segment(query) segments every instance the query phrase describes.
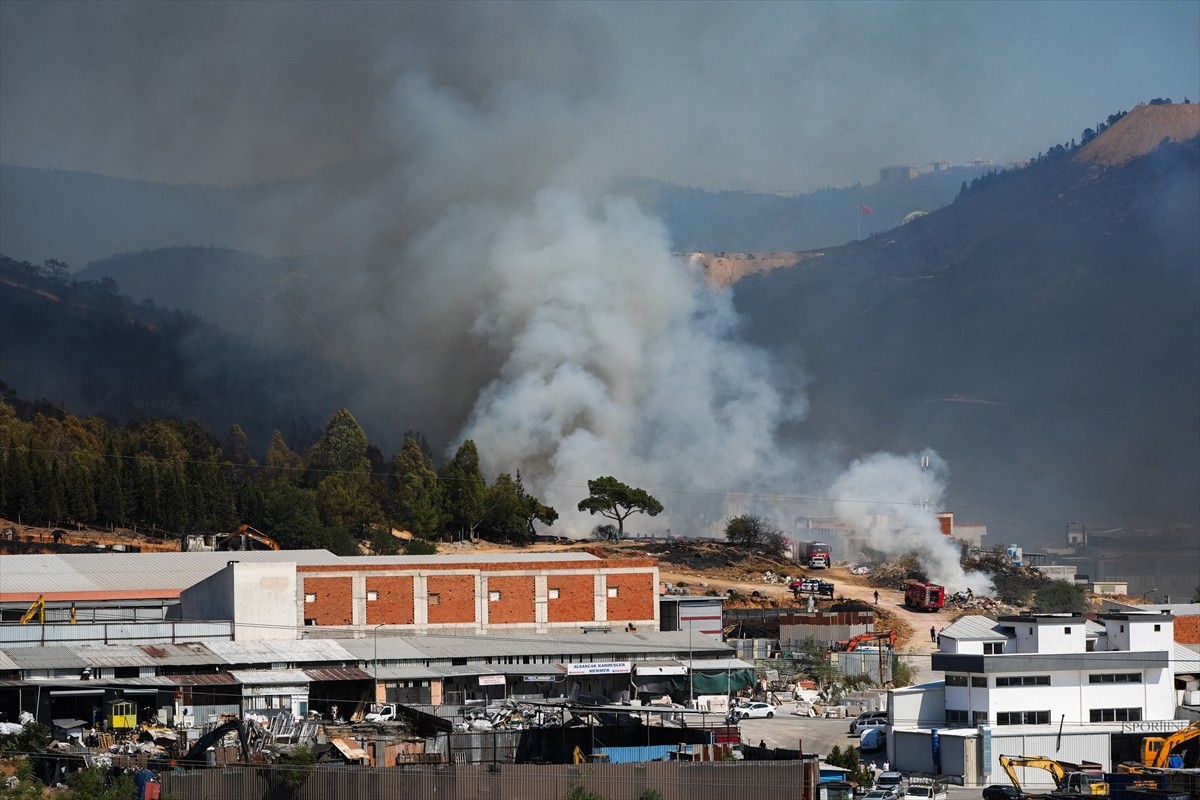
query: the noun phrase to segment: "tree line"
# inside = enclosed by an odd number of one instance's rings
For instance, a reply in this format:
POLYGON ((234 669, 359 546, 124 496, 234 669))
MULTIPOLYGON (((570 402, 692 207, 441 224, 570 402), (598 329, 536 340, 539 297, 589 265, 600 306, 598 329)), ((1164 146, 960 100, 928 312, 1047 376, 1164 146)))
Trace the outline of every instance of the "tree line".
MULTIPOLYGON (((437 541, 474 538, 524 545, 534 540, 539 526, 552 526, 560 514, 526 489, 520 472, 498 474, 490 483, 484 478, 475 441, 467 439, 440 467, 420 433, 406 435, 397 453, 388 461, 347 408, 333 413, 320 437, 306 453, 295 452, 277 429, 261 457, 251 452, 245 430, 235 424, 221 441, 195 422, 173 419, 147 419, 120 426, 98 416, 77 417, 50 403, 22 404, 9 396, 0 405, 0 515, 29 524, 138 527, 172 535, 233 531, 242 522, 270 534, 286 549, 324 548, 345 555, 361 553, 360 542, 379 554, 397 554, 403 545, 391 532, 404 529, 415 536, 402 547, 412 554, 435 552, 437 541)), ((631 513, 657 515, 663 506, 648 493, 605 475, 589 482, 589 492, 577 509, 617 521, 616 539, 631 513)))

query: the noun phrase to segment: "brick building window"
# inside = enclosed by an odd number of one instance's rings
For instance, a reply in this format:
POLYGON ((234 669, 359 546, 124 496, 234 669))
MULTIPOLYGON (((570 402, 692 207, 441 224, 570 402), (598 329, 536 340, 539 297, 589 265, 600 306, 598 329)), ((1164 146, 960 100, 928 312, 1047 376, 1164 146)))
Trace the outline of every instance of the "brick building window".
POLYGON ((315 593, 305 593, 304 598, 305 603, 315 603, 317 598, 315 593))
POLYGON ((377 590, 367 590, 367 601, 376 601, 379 599, 377 590))
POLYGON ((428 605, 440 605, 440 594, 434 593, 428 594, 428 605))
POLYGON ((548 591, 548 596, 551 600, 555 599, 559 599, 560 594, 560 590, 557 588, 550 588, 548 591))
POLYGON ((607 596, 610 598, 617 598, 619 595, 619 587, 607 587, 607 596))
POLYGON ((488 594, 488 598, 490 602, 495 602, 500 601, 502 596, 500 591, 496 590, 491 590, 488 594))

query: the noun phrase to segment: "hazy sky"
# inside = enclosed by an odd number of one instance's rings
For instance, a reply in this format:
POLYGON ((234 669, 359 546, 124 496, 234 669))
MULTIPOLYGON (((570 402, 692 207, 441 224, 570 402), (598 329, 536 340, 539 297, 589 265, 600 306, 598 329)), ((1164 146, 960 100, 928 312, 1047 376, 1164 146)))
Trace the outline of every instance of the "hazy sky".
POLYGON ((1116 112, 1156 97, 1200 100, 1200 2, 504 3, 30 3, 0 2, 0 162, 74 169, 157 180, 235 183, 301 175, 330 163, 365 155, 394 154, 410 127, 428 123, 397 115, 396 97, 423 85, 449 99, 439 109, 497 137, 525 138, 533 130, 557 166, 553 183, 574 183, 607 176, 642 175, 703 187, 802 190, 875 181, 880 165, 989 157, 999 162, 1031 156, 1116 112))

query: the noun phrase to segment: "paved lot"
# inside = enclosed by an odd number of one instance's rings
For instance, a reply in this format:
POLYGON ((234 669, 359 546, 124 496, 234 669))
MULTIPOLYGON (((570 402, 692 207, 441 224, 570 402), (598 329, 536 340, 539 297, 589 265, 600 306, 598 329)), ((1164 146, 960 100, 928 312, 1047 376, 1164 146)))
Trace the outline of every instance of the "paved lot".
MULTIPOLYGON (((793 706, 789 703, 782 707, 783 714, 772 719, 747 719, 740 723, 743 741, 751 745, 757 745, 761 740, 769 747, 797 749, 826 756, 835 744, 843 748, 849 746, 858 746, 859 737, 847 735, 850 719, 825 719, 794 716, 790 713, 793 706)), ((950 786, 948 800, 980 800, 982 789, 950 786)), ((880 767, 886 758, 886 750, 862 754, 865 761, 880 767)))

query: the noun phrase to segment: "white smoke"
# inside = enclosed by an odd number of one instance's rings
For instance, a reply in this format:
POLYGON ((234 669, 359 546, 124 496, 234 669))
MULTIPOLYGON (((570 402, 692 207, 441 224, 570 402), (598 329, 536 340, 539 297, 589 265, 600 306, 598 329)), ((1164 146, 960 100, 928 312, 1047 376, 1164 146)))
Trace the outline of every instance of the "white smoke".
POLYGON ((653 521, 639 520, 639 530, 712 534, 727 493, 784 481, 797 474, 797 461, 782 454, 777 437, 780 426, 804 416, 803 394, 787 390, 761 352, 737 341, 730 295, 709 290, 670 250, 665 230, 627 199, 609 198, 593 206, 574 192, 541 191, 528 214, 495 219, 499 225, 480 254, 490 285, 487 304, 476 318, 475 333, 506 351, 498 376, 481 392, 462 437, 476 440, 491 472, 520 470, 527 481, 564 515, 562 527, 582 534, 595 520, 570 513, 586 492, 586 480, 606 473, 660 495, 668 512, 653 521))
POLYGON ((867 536, 871 547, 890 556, 916 553, 933 581, 952 591, 971 589, 975 593, 991 594, 991 579, 979 572, 965 572, 960 565, 958 544, 942 533, 936 515, 946 488, 947 465, 934 451, 927 450, 919 455, 912 454, 903 456, 889 453, 877 453, 856 461, 833 483, 830 490, 835 502, 835 513, 841 520, 867 536))

